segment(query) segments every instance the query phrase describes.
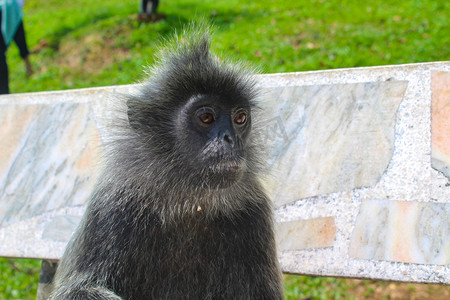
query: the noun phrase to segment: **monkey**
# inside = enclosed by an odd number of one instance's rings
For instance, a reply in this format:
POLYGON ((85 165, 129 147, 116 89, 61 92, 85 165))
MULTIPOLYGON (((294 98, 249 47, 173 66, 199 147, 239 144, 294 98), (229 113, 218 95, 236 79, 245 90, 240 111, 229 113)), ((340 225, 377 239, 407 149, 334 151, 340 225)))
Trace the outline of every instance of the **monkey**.
POLYGON ((149 71, 149 77, 140 86, 138 94, 124 96, 123 118, 117 118, 117 135, 106 147, 105 166, 89 200, 82 221, 69 242, 59 264, 54 283, 52 299, 283 299, 282 275, 277 258, 274 235, 271 202, 260 183, 261 165, 261 152, 257 143, 257 122, 253 117, 258 108, 258 91, 253 70, 241 63, 219 58, 212 52, 210 29, 185 30, 186 37, 175 34, 174 41, 164 48, 161 57, 149 71))

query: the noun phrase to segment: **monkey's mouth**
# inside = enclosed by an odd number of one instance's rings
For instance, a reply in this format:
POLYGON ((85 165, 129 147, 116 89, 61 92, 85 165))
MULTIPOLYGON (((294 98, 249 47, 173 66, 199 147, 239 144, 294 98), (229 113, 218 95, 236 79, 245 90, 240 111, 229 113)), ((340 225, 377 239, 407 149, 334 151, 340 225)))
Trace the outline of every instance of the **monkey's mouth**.
POLYGON ((238 181, 242 176, 244 167, 243 166, 243 162, 232 160, 234 161, 220 161, 209 165, 207 173, 205 179, 208 187, 224 188, 228 187, 232 185, 238 181))
POLYGON ((242 170, 242 163, 238 161, 220 161, 220 162, 213 164, 212 163, 209 167, 210 172, 214 173, 215 174, 238 173, 242 170))

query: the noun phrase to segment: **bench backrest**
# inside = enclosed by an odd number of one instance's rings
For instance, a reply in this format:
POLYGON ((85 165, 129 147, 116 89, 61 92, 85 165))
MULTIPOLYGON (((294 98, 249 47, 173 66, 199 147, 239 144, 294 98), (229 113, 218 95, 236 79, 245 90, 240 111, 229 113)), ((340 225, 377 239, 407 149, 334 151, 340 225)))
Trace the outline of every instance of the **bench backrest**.
MULTIPOLYGON (((262 179, 274 204, 280 261, 284 272, 294 273, 450 284, 450 62, 433 63, 295 73, 259 75, 259 83, 262 90, 261 105, 265 113, 265 126, 260 135, 262 144, 267 147, 267 175, 262 179)), ((136 92, 136 85, 0 96, 0 256, 58 259, 83 213, 87 199, 93 188, 112 116, 108 109, 118 93, 136 92)))

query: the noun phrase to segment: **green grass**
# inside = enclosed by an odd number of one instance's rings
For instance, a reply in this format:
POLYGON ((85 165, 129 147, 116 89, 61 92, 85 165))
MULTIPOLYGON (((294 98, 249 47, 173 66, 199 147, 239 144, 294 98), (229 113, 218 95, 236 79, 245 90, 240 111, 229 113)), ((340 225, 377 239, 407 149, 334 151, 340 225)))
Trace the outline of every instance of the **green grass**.
POLYGON ((174 29, 179 30, 189 21, 204 18, 213 21, 216 26, 213 48, 218 53, 252 62, 266 73, 299 71, 448 60, 450 51, 450 30, 448 24, 450 5, 448 1, 308 1, 215 1, 189 1, 185 0, 161 1, 159 12, 166 14, 167 18, 161 22, 148 24, 139 24, 136 17, 138 0, 130 1, 113 0, 105 1, 82 0, 76 1, 46 0, 38 1, 27 1, 24 20, 29 44, 35 55, 31 56, 35 71, 31 79, 25 81, 25 71, 15 46, 10 47, 8 55, 10 70, 11 92, 28 92, 133 83, 143 77, 142 66, 153 62, 156 48, 161 40, 171 35, 174 29))
POLYGON ((352 298, 348 291, 351 286, 348 283, 345 279, 339 279, 328 277, 315 277, 307 276, 285 275, 284 281, 285 289, 285 295, 286 299, 307 299, 307 298, 328 300, 329 299, 348 299, 352 298))
POLYGON ((0 258, 0 300, 21 299, 34 299, 36 295, 38 281, 39 279, 40 265, 40 261, 34 260, 24 260, 0 258))
MULTIPOLYGON (((110 0, 106 1, 94 0, 65 1, 61 0, 27 0, 24 22, 29 46, 33 53, 30 58, 34 68, 34 74, 30 79, 25 79, 25 69, 15 46, 11 46, 8 52, 8 63, 10 70, 10 88, 13 93, 78 88, 132 83, 144 78, 143 66, 153 63, 157 46, 161 40, 169 37, 174 30, 180 30, 186 23, 203 18, 210 20, 216 25, 213 46, 216 53, 251 62, 257 66, 265 73, 286 72, 449 60, 450 48, 450 2, 437 0, 375 1, 326 1, 274 0, 248 1, 226 0, 191 1, 183 0, 161 1, 159 12, 166 14, 166 19, 157 23, 139 24, 136 15, 139 1, 110 0)), ((8 260, 0 258, 0 299, 33 299, 36 291, 40 262, 32 260, 8 260)), ((285 290, 288 299, 301 299, 309 296, 315 299, 349 299, 349 281, 341 279, 301 276, 286 276, 285 290)), ((361 297, 370 296, 374 285, 368 285, 361 297)))

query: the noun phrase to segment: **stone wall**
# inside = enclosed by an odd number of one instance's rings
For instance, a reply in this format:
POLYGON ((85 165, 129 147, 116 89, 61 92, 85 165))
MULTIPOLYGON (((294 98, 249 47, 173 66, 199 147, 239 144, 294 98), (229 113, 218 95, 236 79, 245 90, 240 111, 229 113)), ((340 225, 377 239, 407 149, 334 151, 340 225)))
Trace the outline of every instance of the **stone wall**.
MULTIPOLYGON (((290 273, 385 279, 404 281, 450 283, 450 62, 265 75, 259 76, 261 95, 259 119, 264 121, 259 135, 267 163, 263 181, 274 204, 280 261, 284 271, 290 273)), ((0 97, 0 190, 0 256, 58 259, 84 210, 85 204, 97 177, 108 129, 114 117, 111 109, 119 99, 118 94, 137 91, 134 85, 55 92, 10 95, 0 97)))

